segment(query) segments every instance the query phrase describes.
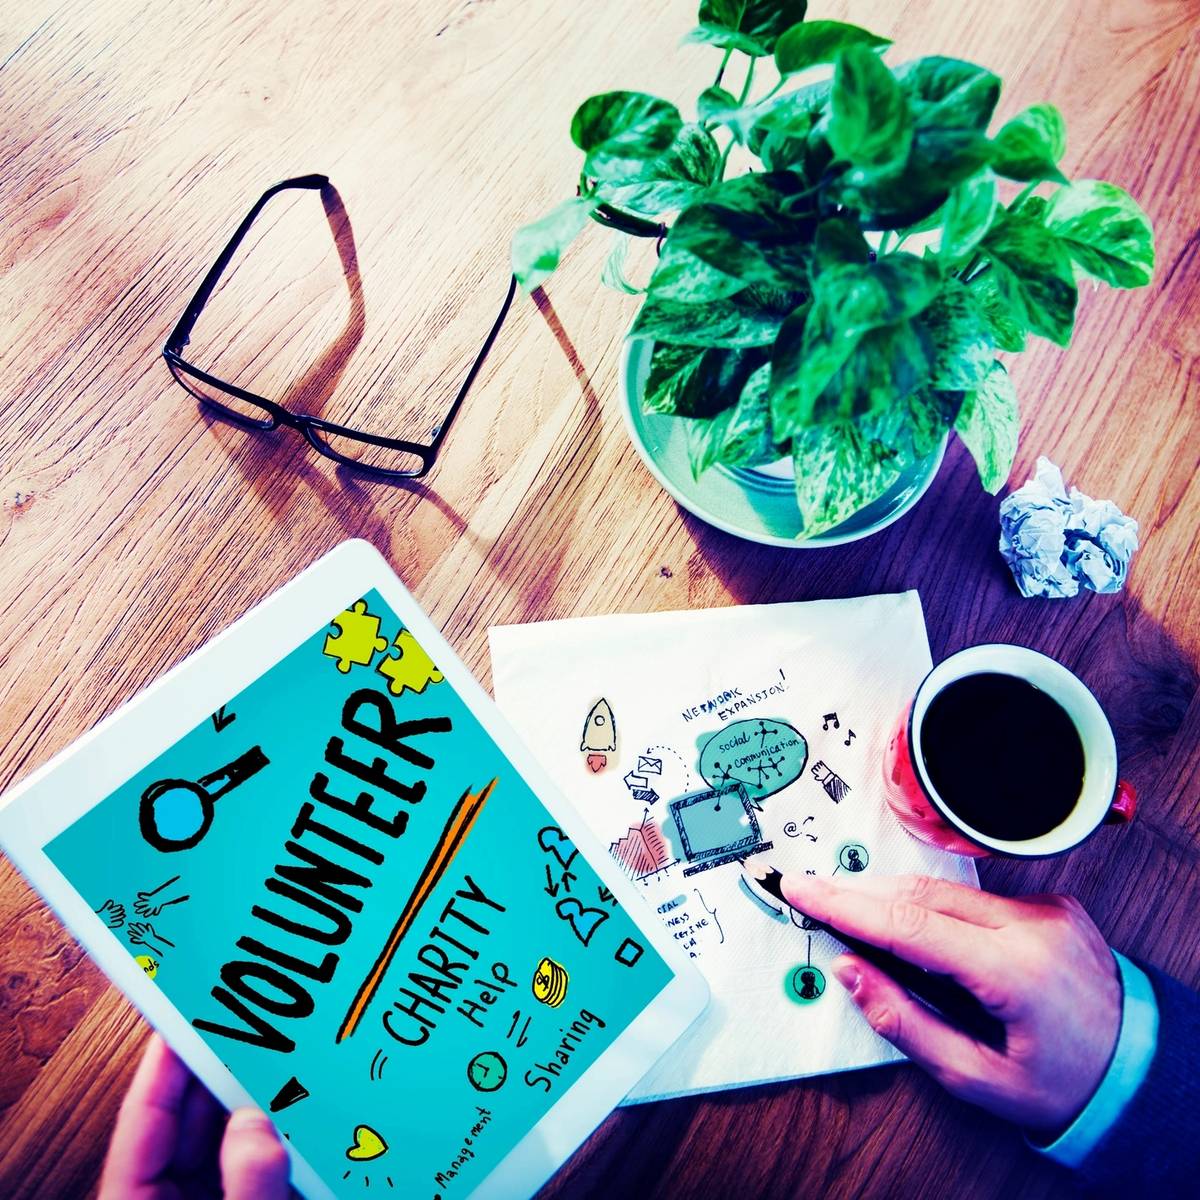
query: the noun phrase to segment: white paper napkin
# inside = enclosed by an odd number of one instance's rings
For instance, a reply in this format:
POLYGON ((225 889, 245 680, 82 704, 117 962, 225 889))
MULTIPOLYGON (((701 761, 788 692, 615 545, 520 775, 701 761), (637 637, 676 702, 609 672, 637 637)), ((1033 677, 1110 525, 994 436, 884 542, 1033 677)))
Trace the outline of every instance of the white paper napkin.
POLYGON ((882 765, 887 736, 931 663, 919 596, 911 592, 854 599, 586 618, 490 629, 495 699, 527 744, 630 876, 710 981, 713 1002, 703 1018, 630 1093, 629 1103, 878 1064, 902 1057, 868 1027, 828 969, 840 947, 828 934, 803 930, 790 912, 773 912, 746 891, 738 856, 827 877, 860 867, 879 874, 927 873, 976 884, 974 862, 934 850, 906 834, 883 802, 882 765), (672 809, 672 802, 695 794, 705 798, 672 809))

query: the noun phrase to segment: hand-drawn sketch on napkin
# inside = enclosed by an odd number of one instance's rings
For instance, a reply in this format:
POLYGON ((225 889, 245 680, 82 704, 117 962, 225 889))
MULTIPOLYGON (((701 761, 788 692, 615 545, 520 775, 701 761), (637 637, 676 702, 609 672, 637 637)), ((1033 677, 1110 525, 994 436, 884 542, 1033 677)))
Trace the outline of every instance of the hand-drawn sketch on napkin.
POLYGON ((709 1011, 629 1095, 633 1102, 895 1061, 900 1055, 868 1027, 828 970, 840 944, 784 906, 770 904, 744 883, 744 863, 771 863, 783 870, 846 878, 865 873, 931 873, 974 884, 974 864, 921 844, 902 830, 883 803, 882 766, 887 735, 931 664, 919 598, 914 592, 856 599, 570 620, 490 629, 495 697, 518 731, 708 979, 714 996, 709 1011), (596 773, 580 755, 580 727, 603 695, 607 719, 622 732, 611 770, 596 773))

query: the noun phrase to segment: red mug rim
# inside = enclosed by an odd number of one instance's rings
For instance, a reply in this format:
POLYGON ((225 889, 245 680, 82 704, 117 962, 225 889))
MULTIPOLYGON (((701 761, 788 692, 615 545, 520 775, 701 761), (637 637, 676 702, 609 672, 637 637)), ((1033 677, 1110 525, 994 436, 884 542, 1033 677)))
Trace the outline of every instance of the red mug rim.
MULTIPOLYGON (((906 716, 906 735, 914 779, 921 791, 944 821, 963 838, 990 854, 1023 859, 1051 859, 1067 854, 1091 838, 1104 824, 1119 785, 1115 742, 1107 716, 1091 691, 1077 676, 1057 660, 1026 647, 1007 643, 987 643, 965 648, 945 658, 927 672, 914 692, 906 716), (979 657, 990 651, 1021 658, 1026 657, 1071 681, 1090 702, 1108 734, 1113 785, 1105 807, 1099 810, 1092 826, 1068 844, 1052 850, 1029 850, 1021 847, 1039 843, 1066 823, 1061 823, 1037 838, 1018 841, 990 838, 976 831, 951 810, 932 785, 925 772, 923 759, 919 757, 915 731, 915 714, 924 689, 934 675, 958 658, 969 655, 979 657)), ((949 678, 931 695, 926 705, 952 683, 975 674, 993 673, 1010 675, 1034 684, 1024 673, 995 666, 981 665, 949 678)), ((1081 729, 1075 716, 1057 695, 1050 695, 1066 712, 1079 736, 1085 755, 1085 782, 1088 762, 1093 756, 1085 729, 1081 729)))

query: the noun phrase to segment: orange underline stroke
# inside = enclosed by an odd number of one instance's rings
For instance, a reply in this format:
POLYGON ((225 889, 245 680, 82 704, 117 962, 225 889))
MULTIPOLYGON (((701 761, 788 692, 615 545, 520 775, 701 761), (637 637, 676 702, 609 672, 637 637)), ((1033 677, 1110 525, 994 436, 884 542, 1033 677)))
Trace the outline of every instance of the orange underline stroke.
POLYGON ((428 861, 425 865, 402 912, 368 975, 358 990, 337 1033, 335 1041, 339 1043, 353 1034, 385 975, 401 943, 429 896, 436 887, 461 847, 485 803, 497 785, 498 779, 493 778, 478 794, 466 791, 457 802, 428 861))

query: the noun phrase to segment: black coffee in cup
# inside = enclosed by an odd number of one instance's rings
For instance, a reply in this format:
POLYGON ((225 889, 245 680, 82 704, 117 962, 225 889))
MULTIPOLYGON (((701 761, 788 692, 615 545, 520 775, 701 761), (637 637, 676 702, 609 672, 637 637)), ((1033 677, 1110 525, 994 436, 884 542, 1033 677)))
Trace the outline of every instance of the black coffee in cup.
POLYGON ((947 684, 929 703, 918 732, 919 752, 928 778, 941 801, 963 824, 990 838, 1006 841, 1038 839, 1061 824, 1071 813, 1082 795, 1085 765, 1084 748, 1075 723, 1059 703, 1027 680, 1011 675, 990 672, 964 676, 947 684))

